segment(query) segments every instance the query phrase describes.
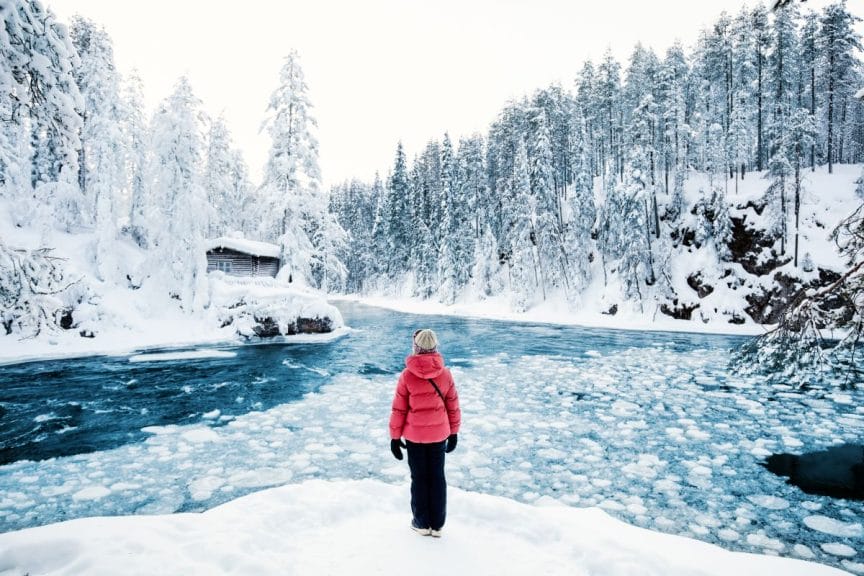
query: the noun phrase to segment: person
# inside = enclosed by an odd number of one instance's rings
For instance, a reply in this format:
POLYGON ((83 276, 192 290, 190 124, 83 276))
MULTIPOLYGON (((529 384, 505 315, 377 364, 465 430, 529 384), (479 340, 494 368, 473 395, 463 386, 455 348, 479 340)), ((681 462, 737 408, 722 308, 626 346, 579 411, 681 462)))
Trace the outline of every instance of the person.
POLYGON ((438 338, 431 328, 414 331, 412 342, 413 353, 407 357, 396 387, 389 424, 392 454, 398 461, 403 459, 401 447, 407 448, 408 462, 411 475, 411 507, 413 516, 411 528, 421 535, 440 537, 446 514, 446 481, 444 471, 445 455, 456 448, 461 416, 457 391, 451 374, 438 350, 438 338))

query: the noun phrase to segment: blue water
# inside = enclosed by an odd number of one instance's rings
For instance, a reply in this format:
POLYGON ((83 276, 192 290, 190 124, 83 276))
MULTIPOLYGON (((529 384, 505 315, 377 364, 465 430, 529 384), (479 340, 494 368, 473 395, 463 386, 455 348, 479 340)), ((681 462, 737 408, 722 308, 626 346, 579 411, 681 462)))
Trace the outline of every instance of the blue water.
POLYGON ((803 557, 851 569, 864 561, 863 503, 805 494, 760 465, 770 453, 800 453, 860 440, 864 434, 864 397, 860 392, 800 391, 733 376, 726 370, 730 351, 745 342, 740 338, 701 335, 618 331, 404 314, 352 304, 338 304, 354 333, 328 344, 250 345, 227 349, 234 357, 130 363, 129 357, 104 357, 0 366, 0 530, 5 531, 83 516, 204 510, 255 490, 310 478, 407 480, 407 468, 388 454, 387 421, 395 379, 410 348, 410 335, 418 326, 435 328, 459 388, 464 422, 458 449, 447 460, 449 484, 532 503, 550 499, 572 506, 598 506, 632 524, 713 542, 735 550, 803 557), (824 551, 821 545, 840 543, 854 551, 848 559, 824 551))

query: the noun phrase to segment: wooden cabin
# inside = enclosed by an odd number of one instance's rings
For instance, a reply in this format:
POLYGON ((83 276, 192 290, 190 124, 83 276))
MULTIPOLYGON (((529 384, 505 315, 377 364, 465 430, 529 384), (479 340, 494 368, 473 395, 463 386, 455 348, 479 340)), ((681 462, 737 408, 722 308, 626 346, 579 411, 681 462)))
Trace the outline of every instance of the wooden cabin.
POLYGON ((208 241, 206 254, 208 266, 207 272, 218 270, 228 275, 252 277, 257 276, 266 276, 275 277, 280 269, 280 250, 278 246, 267 243, 237 238, 221 237, 208 241))

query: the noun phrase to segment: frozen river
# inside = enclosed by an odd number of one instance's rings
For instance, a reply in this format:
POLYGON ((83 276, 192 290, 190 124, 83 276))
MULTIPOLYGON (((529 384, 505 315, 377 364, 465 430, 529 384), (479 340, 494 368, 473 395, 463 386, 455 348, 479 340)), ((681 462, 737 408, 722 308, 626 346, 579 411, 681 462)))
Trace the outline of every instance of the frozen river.
POLYGON ((864 392, 801 392, 729 375, 728 355, 743 339, 703 335, 614 331, 406 314, 340 303, 347 324, 357 330, 330 344, 247 346, 182 354, 149 354, 32 363, 0 367, 0 532, 85 516, 201 511, 258 489, 311 478, 407 480, 407 465, 390 456, 387 428, 391 395, 414 329, 427 326, 438 331, 444 356, 453 370, 462 401, 463 426, 457 451, 448 457, 447 474, 450 485, 544 505, 597 506, 634 525, 705 540, 734 550, 802 557, 864 573, 864 502, 805 494, 761 466, 769 454, 811 452, 842 443, 860 443, 864 437, 864 392))

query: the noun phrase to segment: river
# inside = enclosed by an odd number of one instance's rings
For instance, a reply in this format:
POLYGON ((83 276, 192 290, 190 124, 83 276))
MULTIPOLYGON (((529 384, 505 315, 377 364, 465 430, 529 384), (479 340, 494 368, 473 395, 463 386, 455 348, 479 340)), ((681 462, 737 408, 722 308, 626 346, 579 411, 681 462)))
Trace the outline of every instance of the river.
POLYGON ((808 558, 838 566, 864 563, 864 516, 862 502, 805 494, 761 465, 774 452, 802 453, 864 438, 864 396, 861 392, 799 391, 728 373, 729 353, 744 342, 743 338, 677 333, 620 331, 439 316, 417 316, 349 303, 337 303, 353 332, 327 344, 248 345, 205 349, 173 356, 165 351, 0 366, 0 532, 85 516, 165 513, 205 510, 252 491, 311 478, 342 479, 376 478, 395 483, 407 482, 407 466, 390 456, 387 423, 394 384, 416 327, 432 327, 439 335, 441 349, 454 374, 464 413, 458 450, 448 456, 447 475, 450 485, 543 505, 596 506, 634 525, 712 542, 734 550, 808 558))

